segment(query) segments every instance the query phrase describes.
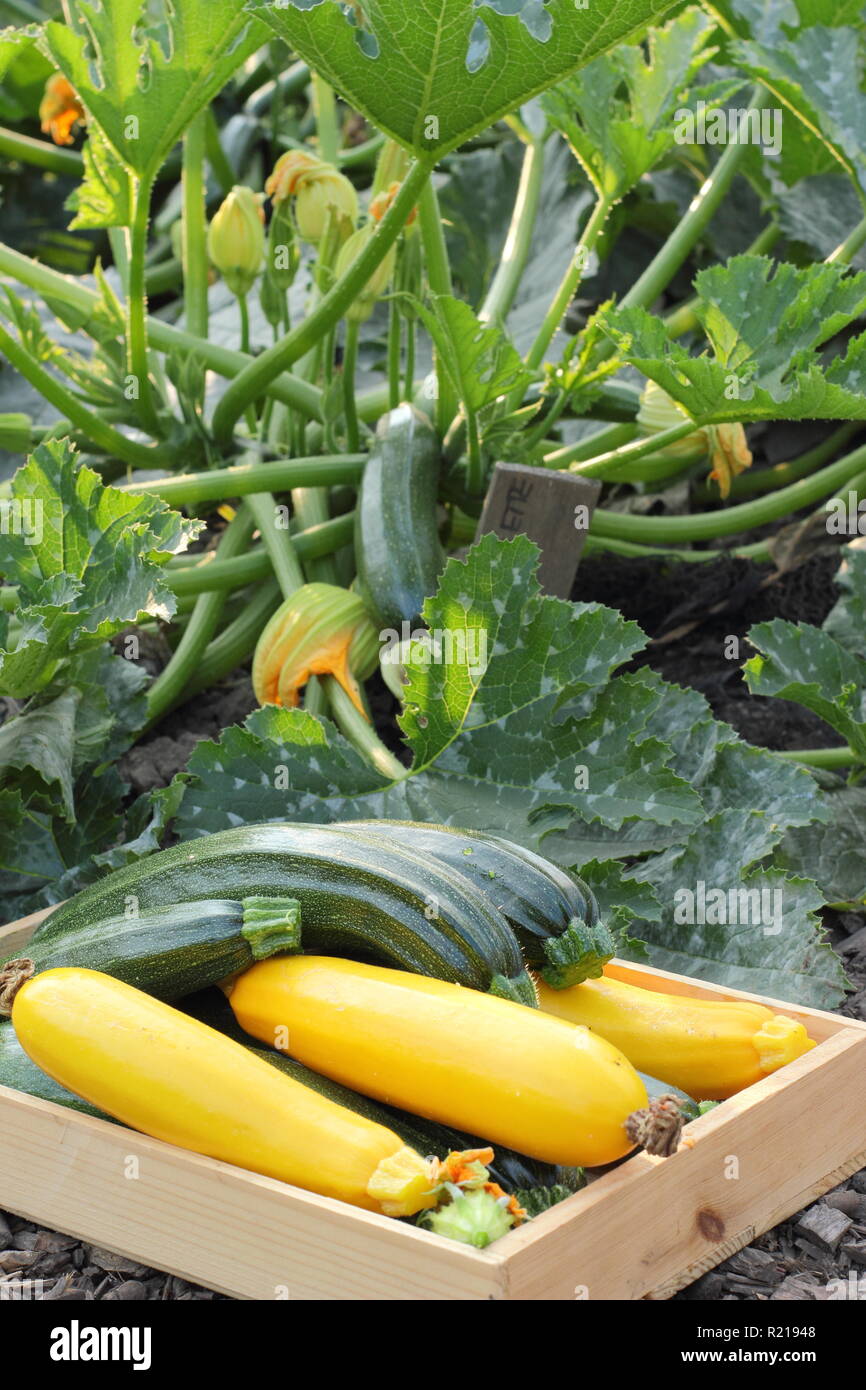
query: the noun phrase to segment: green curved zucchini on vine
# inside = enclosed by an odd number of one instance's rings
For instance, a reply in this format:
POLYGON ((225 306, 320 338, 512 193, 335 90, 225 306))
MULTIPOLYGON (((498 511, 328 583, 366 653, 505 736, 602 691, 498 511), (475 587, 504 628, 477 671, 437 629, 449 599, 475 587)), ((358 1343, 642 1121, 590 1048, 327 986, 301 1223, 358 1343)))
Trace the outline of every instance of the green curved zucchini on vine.
POLYGON ((373 449, 364 470, 356 508, 355 551, 359 588, 375 620, 385 628, 400 629, 402 622, 413 623, 419 618, 425 598, 435 593, 445 559, 438 532, 437 505, 440 462, 439 440, 427 417, 410 404, 402 404, 380 420, 373 449))

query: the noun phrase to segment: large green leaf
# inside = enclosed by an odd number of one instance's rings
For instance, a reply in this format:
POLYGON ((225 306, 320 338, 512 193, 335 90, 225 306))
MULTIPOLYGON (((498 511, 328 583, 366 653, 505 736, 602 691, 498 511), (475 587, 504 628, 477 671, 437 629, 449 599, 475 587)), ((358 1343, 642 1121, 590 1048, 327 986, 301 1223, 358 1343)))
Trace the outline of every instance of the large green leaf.
POLYGON ((866 196, 866 94, 862 91, 864 60, 862 29, 815 25, 786 40, 777 37, 772 44, 745 42, 734 47, 737 64, 764 84, 791 112, 817 134, 837 162, 859 183, 862 193, 866 196))
POLYGON ((866 419, 866 334, 852 340, 846 353, 824 364, 817 350, 866 310, 866 273, 851 274, 834 265, 811 266, 801 270, 784 263, 774 265, 768 258, 743 255, 697 275, 695 311, 712 348, 713 356, 692 357, 685 348, 671 341, 662 322, 641 308, 603 309, 599 320, 623 357, 665 388, 696 419, 708 422, 795 419, 866 419))
POLYGON ((165 620, 173 615, 176 600, 163 579, 162 566, 170 555, 184 549, 201 524, 187 521, 158 499, 104 486, 96 472, 79 465, 77 454, 67 440, 52 440, 40 445, 11 481, 11 500, 4 503, 11 520, 0 532, 0 573, 8 582, 19 585, 18 634, 14 648, 0 652, 0 691, 19 698, 31 695, 51 677, 54 663, 114 634, 142 613, 165 620))
POLYGON ((809 625, 797 625, 779 619, 752 627, 748 639, 759 653, 745 664, 744 673, 750 689, 756 694, 792 700, 813 711, 838 732, 860 757, 866 759, 866 663, 844 648, 829 634, 809 625))
POLYGON ((576 6, 572 0, 432 0, 367 0, 347 5, 334 0, 251 0, 250 8, 376 125, 422 158, 435 159, 610 48, 645 29, 647 25, 674 8, 676 0, 621 0, 615 5, 576 6))
POLYGON ((192 118, 219 92, 233 72, 267 37, 262 25, 244 9, 243 0, 93 0, 79 0, 73 8, 73 26, 51 20, 44 28, 42 41, 47 52, 72 85, 123 165, 138 175, 153 176, 192 118))
POLYGON ((662 906, 661 920, 636 923, 630 929, 647 944, 652 962, 663 968, 773 996, 824 1006, 838 1002, 846 981, 839 959, 822 939, 817 914, 824 899, 812 880, 789 877, 779 870, 759 864, 778 837, 775 827, 759 812, 730 809, 719 813, 689 839, 688 844, 641 866, 640 876, 652 885, 662 906))
POLYGON ((639 46, 625 46, 599 58, 546 93, 540 101, 552 124, 563 134, 601 197, 613 203, 622 198, 675 147, 677 113, 694 105, 700 99, 711 106, 731 96, 742 84, 737 80, 709 88, 691 88, 694 76, 716 51, 708 46, 715 27, 698 9, 689 9, 666 27, 650 31, 647 58, 639 46))

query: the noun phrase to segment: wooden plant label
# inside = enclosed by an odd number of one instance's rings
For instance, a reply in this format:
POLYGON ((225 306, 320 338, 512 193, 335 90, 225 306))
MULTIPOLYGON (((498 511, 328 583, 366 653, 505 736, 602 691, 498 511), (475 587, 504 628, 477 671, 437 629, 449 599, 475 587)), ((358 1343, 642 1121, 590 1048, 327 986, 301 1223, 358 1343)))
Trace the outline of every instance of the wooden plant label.
POLYGON ((491 532, 506 540, 525 533, 541 550, 539 581, 544 592, 560 598, 569 598, 590 523, 601 489, 601 484, 569 473, 545 468, 499 462, 495 466, 476 533, 476 539, 491 532))

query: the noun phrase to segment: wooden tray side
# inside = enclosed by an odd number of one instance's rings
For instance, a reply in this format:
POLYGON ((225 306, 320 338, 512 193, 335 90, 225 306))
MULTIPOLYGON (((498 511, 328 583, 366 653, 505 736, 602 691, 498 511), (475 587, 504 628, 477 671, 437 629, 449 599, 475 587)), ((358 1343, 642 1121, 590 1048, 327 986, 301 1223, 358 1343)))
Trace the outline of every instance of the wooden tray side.
POLYGON ((666 1161, 639 1154, 574 1197, 496 1244, 507 1263, 508 1298, 522 1300, 555 1299, 626 1300, 666 1297, 866 1164, 866 1031, 843 1027, 835 1036, 779 1072, 729 1100, 688 1127, 685 1143, 666 1161))
POLYGON ((0 1087, 0 1200, 5 1207, 29 1219, 235 1297, 263 1300, 467 1300, 503 1298, 502 1259, 493 1253, 475 1252, 427 1232, 157 1141, 115 1125, 0 1087))

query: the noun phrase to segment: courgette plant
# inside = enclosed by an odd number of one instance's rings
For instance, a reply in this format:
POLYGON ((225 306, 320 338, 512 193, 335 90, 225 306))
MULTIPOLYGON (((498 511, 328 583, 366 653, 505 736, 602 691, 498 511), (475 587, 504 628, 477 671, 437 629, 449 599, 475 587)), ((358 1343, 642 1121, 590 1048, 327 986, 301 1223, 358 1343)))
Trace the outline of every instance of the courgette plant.
MULTIPOLYGON (((487 540, 448 564, 423 607, 422 640, 401 652, 399 730, 387 744, 375 734, 364 692, 371 620, 345 592, 355 576, 353 506, 381 415, 414 404, 435 426, 447 550, 471 541, 493 463, 504 458, 601 479, 607 491, 591 522, 589 550, 702 562, 726 552, 769 559, 773 540, 748 533, 866 486, 864 273, 852 267, 866 242, 866 108, 862 11, 851 3, 820 19, 811 0, 768 7, 741 0, 687 6, 679 0, 442 0, 407 11, 405 0, 67 0, 59 14, 0 33, 0 79, 28 122, 40 84, 42 139, 30 129, 0 129, 5 165, 66 182, 71 232, 99 246, 92 275, 72 275, 15 245, 0 244, 2 372, 40 405, 0 417, 0 443, 30 457, 1 496, 0 688, 13 705, 0 731, 3 885, 10 912, 49 900, 157 846, 169 824, 187 836, 265 815, 309 820, 379 815, 491 826, 585 871, 621 933, 621 948, 757 989, 831 1002, 841 978, 816 931, 821 892, 779 858, 786 835, 810 835, 830 812, 803 768, 742 744, 696 697, 646 675, 617 674, 644 639, 608 609, 558 603, 538 593, 531 545, 487 540), (187 774, 129 808, 116 760, 134 739, 250 658, 264 630, 282 645, 259 664, 290 706, 307 676, 303 709, 268 706, 194 753, 187 774), (723 926, 673 936, 664 915, 674 877, 722 862, 733 882, 783 891, 785 930, 755 958, 739 958, 723 926), (828 431, 792 460, 764 469, 747 466, 768 425, 826 420, 828 431), (785 142, 775 157, 752 140, 763 119, 783 115, 785 142), (681 134, 714 116, 728 133, 719 148, 681 134), (285 655, 280 613, 304 632, 304 651, 285 655), (161 649, 161 672, 151 680, 141 660, 148 643, 161 649), (219 544, 188 552, 208 517, 219 544)), ((431 555, 440 553, 433 506, 424 519, 431 555)), ((847 765, 863 762, 858 736, 847 731, 847 765)))

